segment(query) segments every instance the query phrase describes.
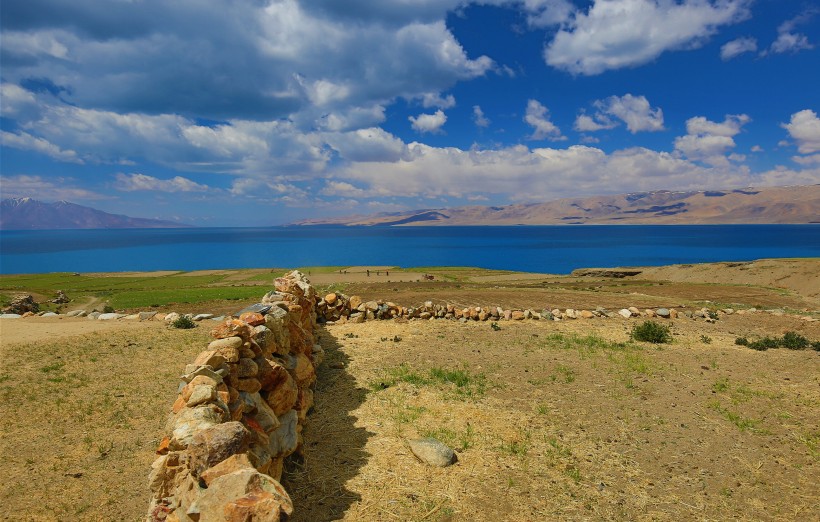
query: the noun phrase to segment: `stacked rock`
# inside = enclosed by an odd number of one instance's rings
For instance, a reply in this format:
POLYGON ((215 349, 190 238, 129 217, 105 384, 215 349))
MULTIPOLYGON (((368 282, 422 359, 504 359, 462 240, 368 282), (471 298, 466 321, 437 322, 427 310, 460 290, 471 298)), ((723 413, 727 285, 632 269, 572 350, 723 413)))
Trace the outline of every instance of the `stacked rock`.
MULTIPOLYGON (((316 309, 317 319, 320 323, 327 322, 351 322, 360 323, 366 320, 391 319, 399 319, 403 320, 416 319, 422 320, 445 319, 462 321, 535 320, 559 321, 581 319, 614 318, 621 317, 625 318, 640 317, 674 319, 682 315, 694 319, 703 318, 712 323, 717 317, 717 313, 704 309, 693 312, 680 312, 671 308, 646 309, 642 311, 634 307, 624 308, 616 312, 600 307, 593 310, 559 309, 543 309, 539 311, 532 309, 505 309, 496 306, 464 307, 446 303, 434 303, 429 300, 418 306, 404 307, 392 302, 380 300, 365 301, 359 296, 348 296, 338 292, 329 294, 317 302, 316 309)), ((719 312, 722 314, 735 313, 731 310, 719 312)))
POLYGON ((178 396, 172 408, 150 477, 151 500, 148 519, 152 521, 243 520, 277 521, 293 512, 289 495, 279 483, 285 458, 301 450, 303 428, 307 413, 313 404, 313 387, 323 352, 314 342, 316 293, 301 273, 295 271, 275 281, 276 290, 266 295, 258 309, 265 312, 249 311, 226 321, 211 331, 214 341, 185 369, 178 396))

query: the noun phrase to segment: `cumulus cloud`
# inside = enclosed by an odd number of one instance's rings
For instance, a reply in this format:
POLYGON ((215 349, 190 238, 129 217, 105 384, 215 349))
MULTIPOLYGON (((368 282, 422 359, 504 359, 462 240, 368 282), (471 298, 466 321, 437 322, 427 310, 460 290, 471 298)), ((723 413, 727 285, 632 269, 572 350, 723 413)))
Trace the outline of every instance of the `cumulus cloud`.
POLYGON ((697 48, 723 25, 736 23, 748 17, 750 0, 684 0, 680 3, 666 0, 595 0, 586 12, 577 12, 573 18, 565 23, 545 48, 544 55, 547 64, 577 75, 595 75, 610 70, 641 65, 655 59, 665 51, 697 48))
POLYGON ((65 89, 65 99, 76 106, 90 109, 151 114, 172 113, 215 120, 240 119, 272 120, 299 114, 307 127, 328 113, 384 105, 397 98, 428 100, 443 108, 452 103, 452 97, 440 95, 459 81, 480 77, 496 65, 488 56, 469 57, 445 24, 446 12, 462 2, 413 2, 412 8, 391 2, 350 11, 343 17, 326 2, 305 3, 292 0, 273 2, 238 2, 218 0, 204 4, 193 2, 113 2, 103 11, 94 0, 18 2, 3 11, 3 80, 19 85, 25 78, 46 78, 65 89))
POLYGON ((817 9, 811 9, 781 24, 778 28, 778 34, 777 38, 767 51, 775 54, 788 53, 795 53, 804 50, 814 49, 814 45, 810 43, 807 36, 796 31, 796 27, 801 24, 808 22, 812 17, 820 11, 817 9))
POLYGON ((447 117, 442 110, 438 110, 433 114, 428 114, 422 113, 416 117, 410 116, 408 118, 411 123, 411 127, 418 132, 423 133, 429 132, 432 133, 436 133, 441 132, 441 127, 447 122, 447 117))
POLYGON ((182 192, 205 192, 210 190, 210 187, 195 182, 187 178, 178 176, 168 179, 161 179, 151 176, 139 173, 127 174, 118 172, 115 176, 115 189, 128 192, 135 191, 151 191, 171 193, 182 192))
POLYGON ((591 132, 615 128, 618 124, 617 119, 626 124, 628 130, 634 134, 642 131, 655 132, 664 130, 663 110, 659 108, 652 108, 649 102, 645 96, 634 96, 629 93, 621 97, 612 96, 603 100, 598 100, 593 103, 597 110, 593 117, 581 112, 575 120, 575 129, 582 132, 591 132))
POLYGON ((720 52, 720 56, 723 61, 728 61, 742 54, 751 52, 752 53, 757 52, 757 39, 750 37, 743 37, 728 42, 721 47, 720 52))
POLYGON ((476 126, 480 127, 485 128, 489 126, 491 122, 485 115, 483 111, 479 105, 473 105, 473 120, 476 126))
POLYGON ((820 119, 814 111, 807 109, 793 114, 789 123, 782 125, 788 132, 793 139, 797 142, 798 150, 801 154, 810 154, 820 152, 820 119))
POLYGON ((714 122, 702 117, 689 118, 686 123, 687 135, 676 138, 675 143, 675 149, 691 160, 701 161, 713 165, 727 165, 729 160, 742 161, 746 157, 735 155, 727 156, 728 151, 736 146, 733 137, 741 132, 743 126, 751 120, 746 114, 739 115, 727 115, 723 122, 714 122))
POLYGON ((530 99, 528 102, 524 119, 526 123, 534 128, 534 132, 530 135, 529 139, 534 140, 543 140, 547 139, 554 140, 562 140, 566 139, 561 133, 560 129, 556 125, 550 121, 548 108, 536 100, 530 99))
POLYGON ((729 164, 716 167, 699 165, 672 153, 654 151, 639 147, 616 151, 609 154, 598 148, 578 145, 562 148, 531 148, 521 145, 492 150, 478 149, 438 148, 419 143, 409 143, 407 156, 395 163, 379 162, 352 163, 336 173, 333 178, 352 184, 357 190, 349 194, 359 198, 376 197, 435 198, 445 197, 468 198, 475 195, 503 195, 517 201, 545 200, 582 194, 591 195, 653 190, 660 185, 673 190, 701 190, 705 188, 745 187, 750 185, 750 175, 746 167, 729 164))

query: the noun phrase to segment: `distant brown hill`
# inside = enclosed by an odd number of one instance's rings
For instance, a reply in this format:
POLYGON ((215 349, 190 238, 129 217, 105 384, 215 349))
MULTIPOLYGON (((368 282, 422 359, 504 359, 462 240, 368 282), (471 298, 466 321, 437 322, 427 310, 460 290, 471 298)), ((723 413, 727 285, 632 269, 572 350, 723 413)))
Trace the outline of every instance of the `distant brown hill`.
POLYGON ((0 201, 0 229, 11 230, 55 229, 168 228, 188 227, 189 225, 168 221, 132 217, 107 213, 102 211, 64 201, 60 201, 53 203, 44 202, 28 198, 11 198, 0 201))
POLYGON ((561 199, 550 202, 501 206, 470 206, 450 208, 416 210, 407 212, 336 218, 303 220, 292 224, 302 226, 316 225, 375 226, 504 225, 610 224, 791 224, 820 223, 820 184, 807 186, 773 187, 736 190, 678 192, 672 191, 658 191, 594 197, 561 199))

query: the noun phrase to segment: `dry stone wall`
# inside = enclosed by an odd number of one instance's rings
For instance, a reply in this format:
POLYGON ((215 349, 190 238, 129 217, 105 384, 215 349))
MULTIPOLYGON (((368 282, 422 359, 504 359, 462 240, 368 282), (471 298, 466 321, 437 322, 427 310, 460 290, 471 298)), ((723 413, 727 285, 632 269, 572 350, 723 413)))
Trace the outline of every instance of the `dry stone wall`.
POLYGON ((660 308, 640 310, 634 307, 623 308, 616 311, 599 308, 593 310, 559 309, 504 309, 498 306, 470 307, 461 307, 453 304, 426 302, 418 306, 406 307, 389 301, 379 300, 365 301, 359 296, 350 296, 340 293, 331 293, 319 299, 316 306, 317 318, 319 322, 349 322, 359 323, 369 320, 404 320, 417 319, 421 320, 442 319, 457 320, 462 322, 471 321, 526 320, 548 320, 553 321, 602 318, 626 318, 641 317, 671 319, 682 317, 713 322, 723 315, 753 313, 758 310, 711 309, 707 308, 679 310, 672 308, 660 308))
POLYGON ((264 296, 262 302, 236 319, 228 319, 210 332, 214 340, 186 368, 154 462, 149 480, 151 496, 147 519, 151 521, 280 521, 293 512, 291 500, 280 482, 284 459, 301 452, 302 432, 308 410, 312 407, 316 369, 324 354, 314 338, 316 293, 302 273, 295 271, 275 280, 275 290, 264 296))

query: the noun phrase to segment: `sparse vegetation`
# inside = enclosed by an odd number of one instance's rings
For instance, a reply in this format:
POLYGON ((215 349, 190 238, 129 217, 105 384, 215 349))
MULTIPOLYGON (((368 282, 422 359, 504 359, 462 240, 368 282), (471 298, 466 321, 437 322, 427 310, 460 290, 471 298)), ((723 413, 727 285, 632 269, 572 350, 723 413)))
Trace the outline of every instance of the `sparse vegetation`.
POLYGON ((183 315, 171 322, 170 326, 177 329, 191 329, 197 326, 196 322, 190 317, 186 315, 183 315))
POLYGON ((632 338, 638 341, 647 342, 655 344, 662 344, 671 342, 672 338, 669 326, 663 325, 657 322, 649 320, 633 327, 631 334, 632 338))
POLYGON ((745 337, 738 337, 735 341, 735 345, 745 346, 758 351, 765 351, 769 349, 784 348, 795 350, 800 350, 811 349, 820 351, 820 341, 812 342, 804 336, 792 331, 788 331, 781 337, 772 337, 766 336, 758 340, 750 341, 745 337))

